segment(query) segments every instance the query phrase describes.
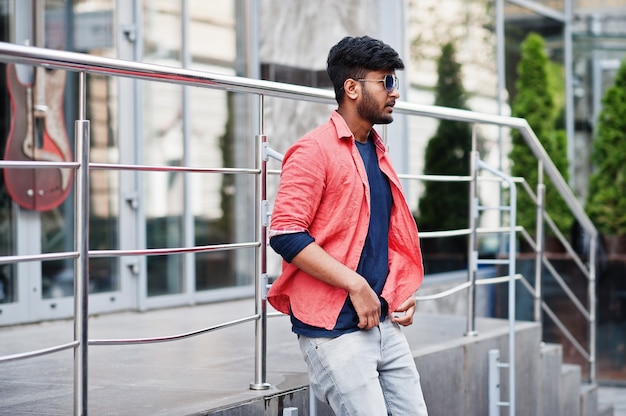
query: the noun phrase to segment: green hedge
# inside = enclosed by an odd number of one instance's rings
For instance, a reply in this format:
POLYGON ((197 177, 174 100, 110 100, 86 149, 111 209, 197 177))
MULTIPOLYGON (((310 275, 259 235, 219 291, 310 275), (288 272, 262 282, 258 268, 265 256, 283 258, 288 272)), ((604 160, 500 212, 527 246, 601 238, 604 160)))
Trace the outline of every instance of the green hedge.
MULTIPOLYGON (((521 58, 517 68, 517 94, 512 104, 512 116, 526 119, 549 156, 566 180, 568 176, 567 144, 565 132, 557 126, 560 112, 555 103, 555 98, 562 89, 554 80, 563 78, 553 73, 561 68, 550 63, 545 50, 545 43, 542 37, 535 33, 530 33, 521 45, 521 58)), ((532 189, 536 192, 538 180, 538 162, 519 132, 515 130, 511 132, 512 146, 509 156, 512 163, 511 175, 524 177, 532 189)), ((548 178, 544 175, 546 187, 546 210, 562 232, 568 230, 572 222, 572 217, 567 206, 548 178)), ((532 236, 536 233, 536 206, 526 192, 519 191, 517 203, 517 224, 523 226, 532 236)))
POLYGON ((624 60, 616 76, 614 83, 605 93, 602 100, 602 109, 599 115, 595 139, 593 143, 592 161, 595 168, 590 177, 589 190, 587 202, 587 212, 602 234, 609 236, 626 236, 626 60, 624 60))
MULTIPOLYGON (((440 182, 426 181, 424 184, 425 190, 419 201, 419 215, 417 220, 421 230, 425 231, 446 230, 467 228, 469 219, 469 187, 467 182, 440 182)), ((471 132, 469 124, 461 122, 446 120, 441 120, 434 136, 430 138, 425 151, 425 160, 424 173, 431 175, 446 175, 465 176, 469 175, 469 161, 471 149, 471 132)), ((448 43, 442 47, 442 53, 438 63, 438 78, 435 105, 453 108, 465 109, 465 93, 461 79, 461 65, 455 61, 455 49, 453 43, 448 43)))

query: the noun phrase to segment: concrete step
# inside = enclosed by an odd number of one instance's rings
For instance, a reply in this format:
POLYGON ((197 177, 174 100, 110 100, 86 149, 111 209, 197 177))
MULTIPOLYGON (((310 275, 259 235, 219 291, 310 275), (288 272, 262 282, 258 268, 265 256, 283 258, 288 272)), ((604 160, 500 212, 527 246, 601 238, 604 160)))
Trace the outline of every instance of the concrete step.
POLYGON ((603 412, 612 416, 612 409, 600 408, 598 402, 598 386, 595 384, 581 383, 581 369, 579 365, 562 364, 562 348, 561 344, 542 343, 540 349, 540 386, 538 398, 539 404, 538 415, 547 416, 559 415, 566 416, 574 415, 587 416, 600 416, 603 412))
POLYGON ((581 369, 579 365, 563 364, 561 368, 561 384, 560 388, 561 406, 560 416, 567 416, 580 415, 581 409, 580 402, 581 374, 581 369))
POLYGON ((560 391, 562 372, 562 346, 559 344, 542 343, 540 347, 540 373, 539 377, 540 385, 538 396, 538 416, 549 416, 560 415, 561 401, 561 391, 560 391))
MULTIPOLYGON (((308 386, 284 391, 276 394, 268 395, 262 398, 234 404, 220 408, 193 414, 188 416, 231 416, 272 415, 290 415, 307 416, 312 414, 310 404, 310 392, 308 386)), ((325 404, 320 402, 315 399, 314 411, 316 416, 335 416, 331 409, 325 404)))
POLYGON ((598 408, 598 386, 594 384, 583 383, 580 387, 580 416, 597 416, 598 408))

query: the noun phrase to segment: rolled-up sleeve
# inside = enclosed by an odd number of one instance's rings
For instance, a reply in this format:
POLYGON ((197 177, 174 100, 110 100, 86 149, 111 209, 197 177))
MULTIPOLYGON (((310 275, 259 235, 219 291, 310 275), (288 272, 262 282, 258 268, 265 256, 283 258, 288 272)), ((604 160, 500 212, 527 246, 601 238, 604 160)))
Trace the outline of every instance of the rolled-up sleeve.
POLYGON ((274 251, 280 255, 287 263, 291 263, 293 259, 299 252, 311 243, 315 241, 314 238, 305 232, 299 232, 297 233, 292 233, 277 235, 270 239, 270 244, 274 251))
POLYGON ((285 234, 303 232, 310 232, 310 226, 315 216, 324 190, 325 178, 324 162, 321 160, 325 155, 320 151, 318 143, 314 140, 305 137, 299 141, 286 152, 284 159, 280 179, 280 183, 273 208, 269 232, 269 237, 285 234))

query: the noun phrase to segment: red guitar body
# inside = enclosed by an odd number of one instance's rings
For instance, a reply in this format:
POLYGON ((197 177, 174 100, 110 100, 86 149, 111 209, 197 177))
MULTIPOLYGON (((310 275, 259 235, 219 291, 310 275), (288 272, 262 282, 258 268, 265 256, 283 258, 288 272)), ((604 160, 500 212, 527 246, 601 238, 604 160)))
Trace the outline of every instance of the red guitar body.
MULTIPOLYGON (((35 68, 35 83, 29 84, 20 82, 15 65, 9 64, 7 68, 7 82, 11 100, 11 127, 5 149, 4 159, 12 161, 34 161, 69 162, 73 159, 71 149, 64 124, 63 107, 63 99, 66 75, 65 71, 35 68)), ((73 180, 73 170, 57 168, 6 168, 3 173, 8 193, 17 204, 26 209, 41 211, 50 210, 60 205, 68 196, 73 180)))

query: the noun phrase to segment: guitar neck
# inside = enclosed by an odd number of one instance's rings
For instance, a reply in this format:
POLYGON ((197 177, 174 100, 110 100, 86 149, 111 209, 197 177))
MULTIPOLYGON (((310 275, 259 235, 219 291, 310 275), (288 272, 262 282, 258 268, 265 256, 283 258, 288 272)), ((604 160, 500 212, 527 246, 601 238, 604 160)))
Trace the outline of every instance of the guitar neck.
POLYGON ((35 117, 45 117, 48 110, 47 104, 46 89, 46 69, 42 67, 35 67, 35 81, 34 85, 35 93, 33 107, 35 117))
MULTIPOLYGON (((47 101, 45 85, 46 85, 46 69, 38 65, 35 69, 35 93, 33 107, 35 117, 45 117, 47 110, 47 101)), ((41 1, 35 1, 33 7, 33 34, 34 46, 39 47, 45 47, 45 2, 41 1)))

